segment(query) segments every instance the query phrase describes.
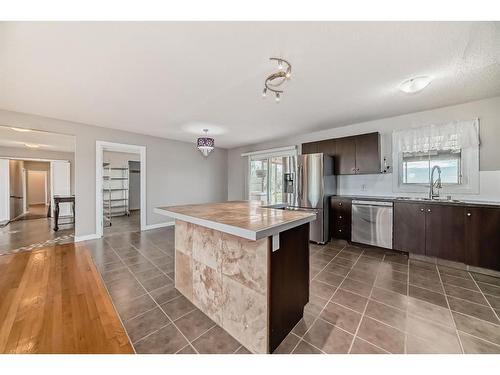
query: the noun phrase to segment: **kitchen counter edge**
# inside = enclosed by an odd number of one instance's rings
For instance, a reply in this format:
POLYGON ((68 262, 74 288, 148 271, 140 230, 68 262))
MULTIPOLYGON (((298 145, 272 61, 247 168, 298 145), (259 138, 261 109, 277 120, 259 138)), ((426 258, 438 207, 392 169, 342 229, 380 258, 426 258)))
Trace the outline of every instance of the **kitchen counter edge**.
MULTIPOLYGON (((155 213, 173 218, 173 219, 185 221, 193 224, 198 225, 246 239, 254 241, 281 233, 285 231, 310 222, 316 219, 315 213, 303 218, 264 228, 256 231, 236 226, 192 216, 170 211, 165 208, 157 207, 153 209, 155 213)), ((274 209, 272 208, 264 208, 267 209, 274 209)))

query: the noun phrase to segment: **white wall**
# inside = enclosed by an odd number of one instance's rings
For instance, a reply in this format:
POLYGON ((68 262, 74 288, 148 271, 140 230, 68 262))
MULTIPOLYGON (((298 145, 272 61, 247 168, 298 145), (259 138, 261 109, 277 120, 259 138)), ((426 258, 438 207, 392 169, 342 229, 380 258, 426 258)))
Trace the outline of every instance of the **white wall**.
POLYGON ((155 207, 179 204, 225 201, 227 197, 227 150, 217 148, 205 159, 196 148, 194 143, 188 143, 88 125, 9 111, 0 110, 0 123, 15 127, 21 127, 66 134, 74 135, 76 143, 75 150, 75 181, 76 213, 75 236, 92 235, 96 233, 95 186, 96 140, 146 146, 147 198, 147 226, 167 221, 165 217, 152 212, 155 207))
POLYGON ((14 219, 19 216, 24 212, 23 207, 23 191, 22 176, 24 165, 24 161, 14 160, 9 160, 9 180, 10 212, 10 220, 14 219))
MULTIPOLYGON (((467 195, 466 199, 500 200, 500 97, 496 97, 473 102, 389 118, 354 124, 286 138, 254 145, 228 150, 228 200, 247 199, 247 159, 240 156, 243 152, 247 152, 291 145, 300 145, 307 142, 372 132, 377 131, 381 133, 381 147, 382 157, 387 157, 388 161, 392 166, 392 130, 427 125, 433 123, 443 123, 455 120, 468 120, 478 117, 480 121, 480 195, 467 195)), ((338 194, 381 195, 395 195, 392 190, 392 174, 382 175, 338 176, 338 194)))
POLYGON ((27 170, 27 186, 26 184, 27 192, 27 205, 38 204, 45 204, 47 199, 46 194, 46 180, 47 172, 41 171, 31 170, 27 170))
POLYGON ((9 192, 10 188, 9 171, 9 160, 5 159, 0 159, 0 224, 4 224, 10 220, 10 212, 9 214, 10 206, 10 201, 9 192))

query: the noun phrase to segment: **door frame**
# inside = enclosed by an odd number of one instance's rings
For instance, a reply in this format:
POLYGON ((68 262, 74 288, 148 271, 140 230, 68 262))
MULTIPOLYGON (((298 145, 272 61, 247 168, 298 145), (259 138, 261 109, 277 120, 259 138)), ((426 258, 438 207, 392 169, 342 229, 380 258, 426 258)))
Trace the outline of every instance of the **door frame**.
POLYGON ((135 145, 131 144, 125 144, 96 140, 96 183, 95 187, 96 199, 96 215, 95 219, 96 227, 96 233, 97 237, 103 237, 103 198, 102 194, 103 178, 103 155, 104 151, 134 153, 138 153, 140 156, 140 166, 141 170, 140 179, 140 230, 144 232, 147 228, 146 221, 147 216, 146 203, 146 146, 135 145))
POLYGON ((27 192, 27 188, 28 170, 25 168, 23 168, 22 175, 22 179, 23 199, 23 214, 29 213, 28 212, 28 205, 27 192))
MULTIPOLYGON (((45 162, 62 161, 68 162, 71 164, 70 160, 66 159, 57 159, 35 158, 26 157, 6 156, 1 156, 0 159, 9 161, 10 160, 33 161, 45 162)), ((6 197, 7 201, 7 212, 10 219, 10 186, 8 186, 7 195, 6 197)), ((23 213, 25 213, 25 209, 27 202, 25 191, 25 181, 23 187, 23 195, 24 193, 23 201, 24 205, 23 209, 23 213)), ((50 200, 49 204, 52 204, 52 186, 50 188, 50 200)), ((9 184, 10 171, 8 167, 9 172, 7 180, 7 184, 9 184)), ((22 176, 25 180, 26 177, 23 172, 22 176)), ((75 205, 77 198, 75 196, 75 205)), ((50 183, 52 184, 52 177, 50 183)), ((74 168, 74 166, 71 167, 74 168)), ((48 187, 48 185, 45 186, 48 187)))

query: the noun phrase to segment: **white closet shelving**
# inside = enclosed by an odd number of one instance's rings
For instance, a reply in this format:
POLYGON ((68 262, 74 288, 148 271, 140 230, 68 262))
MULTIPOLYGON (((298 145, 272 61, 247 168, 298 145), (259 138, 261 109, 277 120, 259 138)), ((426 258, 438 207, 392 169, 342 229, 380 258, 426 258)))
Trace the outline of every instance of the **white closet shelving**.
POLYGON ((109 163, 103 163, 103 213, 104 225, 111 226, 113 217, 128 215, 130 215, 129 204, 129 169, 125 167, 114 167, 109 163))

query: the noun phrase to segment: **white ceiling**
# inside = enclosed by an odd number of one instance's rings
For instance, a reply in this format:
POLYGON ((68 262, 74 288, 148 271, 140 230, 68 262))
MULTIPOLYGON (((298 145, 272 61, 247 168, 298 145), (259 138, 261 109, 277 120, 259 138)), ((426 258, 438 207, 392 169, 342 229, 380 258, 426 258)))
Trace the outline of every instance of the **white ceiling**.
POLYGON ((500 23, 461 22, 95 22, 0 22, 0 108, 192 142, 205 126, 216 136, 216 146, 228 148, 296 134, 500 95, 500 23), (293 78, 286 86, 281 103, 277 104, 270 98, 263 100, 261 96, 264 78, 276 67, 267 59, 277 55, 289 60, 293 67, 293 78), (414 75, 432 75, 434 80, 428 88, 415 96, 398 92, 399 82, 414 75))
POLYGON ((12 129, 12 128, 4 126, 0 126, 0 146, 34 150, 36 149, 27 147, 26 144, 37 145, 36 150, 45 151, 51 151, 74 152, 75 148, 75 141, 74 136, 53 133, 49 132, 37 131, 32 130, 28 132, 20 132, 12 129))

